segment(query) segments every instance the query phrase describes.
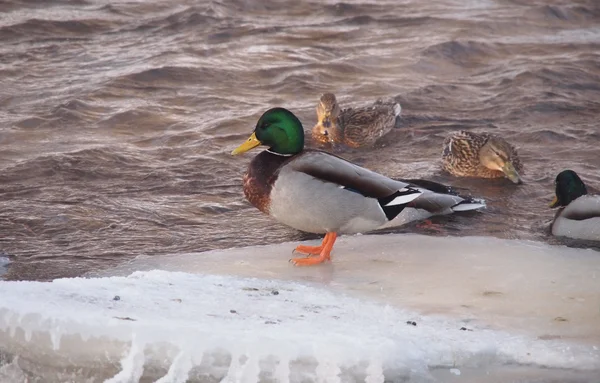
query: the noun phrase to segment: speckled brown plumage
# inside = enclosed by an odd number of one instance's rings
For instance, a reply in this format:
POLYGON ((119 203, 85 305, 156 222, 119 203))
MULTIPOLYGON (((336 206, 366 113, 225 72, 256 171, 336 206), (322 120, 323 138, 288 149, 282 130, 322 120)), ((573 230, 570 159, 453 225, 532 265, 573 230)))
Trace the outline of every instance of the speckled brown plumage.
POLYGON ((395 126, 396 120, 401 111, 400 105, 393 101, 384 102, 378 99, 373 105, 368 107, 340 109, 334 95, 326 92, 321 98, 317 111, 319 121, 312 131, 312 136, 316 141, 343 144, 355 148, 373 145, 377 140, 389 132, 395 126), (327 126, 328 121, 331 125, 327 126))
POLYGON ((340 133, 343 137, 343 142, 350 147, 355 147, 369 146, 373 144, 381 137, 386 134, 394 127, 396 120, 396 116, 394 113, 394 103, 385 103, 379 100, 371 107, 361 108, 355 109, 351 108, 343 110, 337 120, 340 133))
POLYGON ((461 131, 451 135, 445 139, 443 144, 442 157, 443 168, 451 174, 457 176, 489 178, 501 178, 506 176, 502 171, 491 169, 483 165, 480 160, 480 152, 486 143, 491 142, 498 148, 506 160, 510 161, 518 172, 522 174, 523 168, 518 156, 516 149, 502 138, 498 136, 486 133, 474 133, 466 131, 461 131))
POLYGON ((243 178, 243 189, 246 197, 250 203, 264 213, 269 214, 270 194, 273 184, 277 180, 278 170, 290 157, 275 154, 268 151, 263 151, 253 158, 243 178))

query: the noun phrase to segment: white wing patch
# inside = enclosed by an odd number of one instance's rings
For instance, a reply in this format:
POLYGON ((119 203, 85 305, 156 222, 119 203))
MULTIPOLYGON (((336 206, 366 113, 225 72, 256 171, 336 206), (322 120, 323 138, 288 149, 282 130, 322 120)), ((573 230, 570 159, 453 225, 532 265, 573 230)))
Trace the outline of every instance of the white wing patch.
POLYGON ((400 205, 408 203, 419 197, 423 193, 415 189, 404 188, 397 191, 402 195, 399 195, 392 200, 383 206, 389 206, 400 205))
POLYGON ((474 210, 475 210, 487 207, 485 203, 462 203, 452 207, 452 210, 456 212, 474 210))

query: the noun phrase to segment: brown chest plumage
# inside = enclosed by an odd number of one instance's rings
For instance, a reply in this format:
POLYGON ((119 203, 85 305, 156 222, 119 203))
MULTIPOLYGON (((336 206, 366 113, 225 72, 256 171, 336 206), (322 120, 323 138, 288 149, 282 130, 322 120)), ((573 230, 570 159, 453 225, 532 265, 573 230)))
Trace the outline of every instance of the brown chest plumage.
POLYGON ((246 173, 243 178, 243 187, 244 193, 249 202, 264 213, 269 215, 270 193, 277 178, 279 169, 283 163, 290 159, 290 157, 278 155, 267 151, 263 151, 256 156, 250 163, 246 173))

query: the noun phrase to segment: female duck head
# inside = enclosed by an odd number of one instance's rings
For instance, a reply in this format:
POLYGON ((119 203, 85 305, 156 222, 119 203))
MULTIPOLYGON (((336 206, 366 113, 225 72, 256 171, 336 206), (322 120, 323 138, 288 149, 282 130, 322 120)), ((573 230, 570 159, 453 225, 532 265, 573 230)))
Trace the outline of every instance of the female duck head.
POLYGON ((321 142, 331 142, 342 141, 341 134, 339 131, 341 127, 337 125, 337 119, 341 113, 341 110, 337 102, 335 95, 331 93, 326 93, 321 96, 316 109, 318 122, 312 129, 312 137, 321 142))
POLYGON ((551 202, 550 207, 553 208, 560 206, 562 207, 566 206, 574 200, 582 196, 587 194, 587 189, 584 183, 574 171, 570 170, 565 170, 557 175, 555 182, 555 193, 556 195, 553 201, 551 202))
POLYGON ((287 109, 281 108, 272 108, 264 113, 260 118, 253 133, 248 140, 233 151, 231 155, 234 155, 248 151, 260 145, 268 146, 270 151, 280 154, 291 155, 298 153, 304 148, 304 131, 301 123, 297 117, 287 109))
POLYGON ((480 148, 479 157, 480 163, 487 168, 503 172, 505 176, 515 184, 522 184, 522 180, 517 170, 516 170, 511 157, 511 148, 509 144, 503 140, 492 137, 480 148))

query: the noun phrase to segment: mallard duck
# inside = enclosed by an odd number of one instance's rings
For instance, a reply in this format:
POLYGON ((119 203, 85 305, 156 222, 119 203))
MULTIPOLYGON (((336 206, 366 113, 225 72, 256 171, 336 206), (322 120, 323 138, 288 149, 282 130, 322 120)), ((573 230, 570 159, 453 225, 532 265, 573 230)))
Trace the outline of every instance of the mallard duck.
POLYGON ((371 107, 351 108, 341 110, 333 93, 325 93, 321 97, 316 109, 318 121, 312 130, 312 136, 316 141, 343 144, 355 148, 373 145, 375 141, 387 133, 395 126, 396 120, 400 115, 401 107, 399 103, 377 100, 371 107))
POLYGON ((474 133, 466 131, 460 131, 446 138, 443 144, 442 157, 443 167, 446 171, 455 176, 488 178, 498 178, 505 177, 517 184, 522 184, 521 175, 523 168, 515 148, 501 137, 486 133, 474 133))
POLYGON ((572 238, 585 240, 600 241, 600 195, 593 195, 589 194, 585 185, 578 175, 573 170, 564 170, 557 175, 555 182, 555 196, 553 200, 550 204, 551 208, 560 207, 555 216, 552 225, 552 234, 556 236, 568 237, 572 238))
POLYGON ((290 261, 296 265, 314 265, 330 259, 330 254, 338 234, 366 232, 395 225, 400 216, 413 212, 415 217, 426 218, 431 215, 478 209, 485 206, 483 201, 460 197, 444 186, 433 182, 423 181, 439 190, 435 192, 418 185, 394 180, 356 165, 339 157, 320 150, 304 149, 304 132, 301 122, 292 112, 283 108, 274 108, 265 112, 259 119, 252 135, 242 144, 231 152, 233 156, 263 145, 269 147, 252 159, 243 179, 244 194, 252 205, 282 223, 299 230, 312 233, 325 234, 322 244, 318 246, 297 246, 294 251, 317 257, 295 258, 290 261))

